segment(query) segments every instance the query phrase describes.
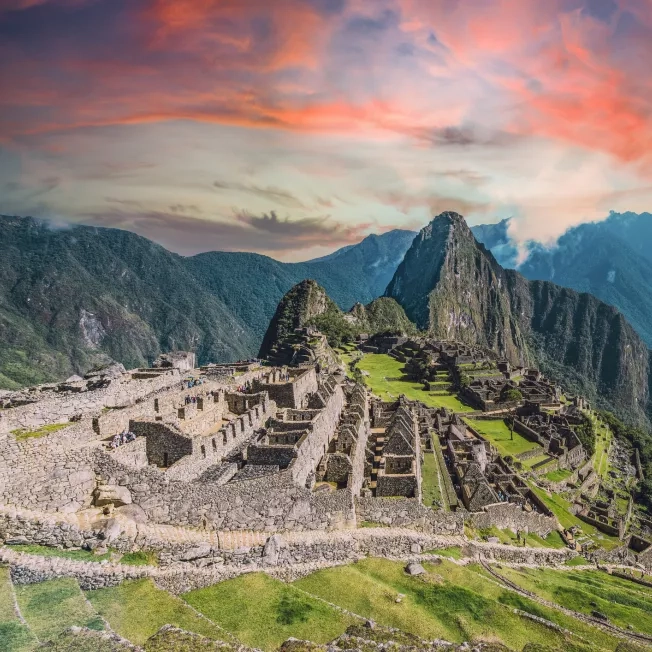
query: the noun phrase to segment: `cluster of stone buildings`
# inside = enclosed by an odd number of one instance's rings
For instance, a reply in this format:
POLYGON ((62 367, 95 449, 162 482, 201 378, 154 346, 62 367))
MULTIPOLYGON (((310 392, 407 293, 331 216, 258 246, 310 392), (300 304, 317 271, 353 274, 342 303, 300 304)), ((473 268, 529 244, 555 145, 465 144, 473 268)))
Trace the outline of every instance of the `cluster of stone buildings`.
POLYGON ((525 416, 521 416, 514 419, 514 430, 529 440, 538 443, 546 454, 556 459, 558 464, 558 468, 569 469, 575 469, 586 459, 587 455, 574 428, 580 425, 583 421, 582 415, 578 413, 559 414, 538 410, 533 413, 525 416))

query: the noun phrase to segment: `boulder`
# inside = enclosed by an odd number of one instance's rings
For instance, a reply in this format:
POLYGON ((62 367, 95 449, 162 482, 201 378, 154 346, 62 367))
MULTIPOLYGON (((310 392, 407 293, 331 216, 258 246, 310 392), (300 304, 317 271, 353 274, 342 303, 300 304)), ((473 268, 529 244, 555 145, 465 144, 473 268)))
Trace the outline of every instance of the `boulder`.
POLYGON ((280 552, 285 545, 283 537, 278 534, 274 534, 267 539, 263 551, 263 562, 267 565, 277 565, 278 563, 280 552))
POLYGON ((179 560, 184 561, 189 561, 200 558, 207 557, 210 553, 212 549, 210 545, 206 543, 204 543, 193 547, 183 552, 179 556, 179 560))
POLYGON ((415 562, 411 562, 406 566, 405 571, 408 575, 415 576, 423 574, 426 572, 421 564, 415 562))
POLYGON ((94 530, 103 541, 107 544, 116 539, 122 534, 122 527, 118 520, 114 518, 111 518, 99 521, 94 524, 94 530))
POLYGON ((135 504, 127 504, 116 508, 115 513, 135 522, 141 524, 147 523, 148 519, 147 514, 140 505, 133 503, 135 504))
POLYGON ((101 485, 94 490, 94 504, 99 507, 110 504, 112 504, 117 507, 132 504, 132 498, 129 491, 126 487, 111 485, 101 485))

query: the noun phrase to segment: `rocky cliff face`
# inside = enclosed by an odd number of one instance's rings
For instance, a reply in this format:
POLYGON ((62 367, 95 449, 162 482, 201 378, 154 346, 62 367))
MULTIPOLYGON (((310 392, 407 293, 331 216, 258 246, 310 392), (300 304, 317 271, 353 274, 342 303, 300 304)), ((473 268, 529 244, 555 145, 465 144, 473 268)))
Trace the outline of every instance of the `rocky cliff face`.
POLYGON ((356 304, 349 313, 344 313, 328 296, 325 290, 315 280, 305 280, 293 287, 281 300, 266 332, 259 354, 260 358, 267 358, 278 364, 289 364, 297 361, 297 356, 291 352, 306 346, 305 337, 295 333, 295 329, 313 326, 327 337, 330 346, 339 346, 343 343, 351 340, 361 333, 397 332, 412 333, 416 332, 415 326, 410 322, 401 306, 391 298, 379 298, 367 305, 356 304))
POLYGON ((495 350, 515 363, 528 364, 529 357, 518 319, 512 313, 509 294, 505 287, 505 272, 486 249, 477 243, 464 219, 456 213, 447 212, 440 215, 421 231, 406 254, 385 294, 396 299, 404 308, 409 318, 421 329, 427 330, 435 337, 472 343, 495 350))
POLYGON ((581 294, 546 281, 529 281, 518 273, 501 267, 490 252, 477 242, 462 217, 454 213, 442 213, 418 235, 385 292, 402 304, 409 318, 436 337, 458 340, 491 348, 515 363, 535 364, 569 390, 580 392, 632 421, 645 422, 649 399, 649 354, 642 340, 618 311, 588 294, 581 294))

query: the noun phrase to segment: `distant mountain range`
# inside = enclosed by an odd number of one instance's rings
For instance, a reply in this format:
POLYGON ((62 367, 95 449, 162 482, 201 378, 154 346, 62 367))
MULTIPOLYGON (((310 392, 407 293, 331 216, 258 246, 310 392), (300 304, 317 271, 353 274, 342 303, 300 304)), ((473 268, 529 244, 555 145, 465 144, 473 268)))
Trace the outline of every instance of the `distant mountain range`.
MULTIPOLYGON (((551 249, 536 243, 527 244, 528 257, 517 270, 529 279, 551 281, 581 292, 588 292, 620 310, 652 349, 652 214, 612 213, 606 221, 584 224, 568 230, 551 249)), ((516 268, 517 251, 508 234, 509 221, 505 220, 496 224, 476 226, 472 230, 476 238, 488 247, 503 267, 516 268)))
POLYGON ((307 278, 317 280, 344 311, 359 303, 367 304, 382 294, 415 234, 399 230, 367 237, 360 243, 313 262, 286 264, 258 254, 214 252, 183 258, 146 239, 126 231, 85 226, 57 229, 45 222, 29 218, 0 216, 0 388, 10 388, 63 379, 74 373, 80 373, 111 358, 133 367, 145 365, 162 351, 174 349, 195 349, 200 362, 232 360, 256 355, 265 332, 281 298, 295 284, 307 278))

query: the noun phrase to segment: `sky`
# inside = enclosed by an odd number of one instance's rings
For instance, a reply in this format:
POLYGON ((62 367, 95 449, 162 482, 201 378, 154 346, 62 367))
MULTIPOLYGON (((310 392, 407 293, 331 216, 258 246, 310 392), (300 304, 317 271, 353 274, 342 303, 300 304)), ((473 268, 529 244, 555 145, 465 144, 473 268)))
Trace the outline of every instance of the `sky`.
POLYGON ((185 255, 211 250, 256 251, 281 260, 305 260, 395 228, 418 229, 443 210, 457 210, 473 225, 509 218, 512 238, 552 243, 570 226, 607 217, 609 211, 652 211, 652 0, 0 0, 0 214, 38 216, 58 224, 81 223, 130 229, 185 255))

